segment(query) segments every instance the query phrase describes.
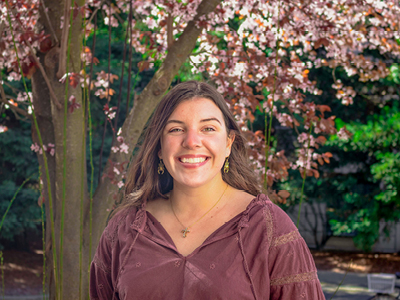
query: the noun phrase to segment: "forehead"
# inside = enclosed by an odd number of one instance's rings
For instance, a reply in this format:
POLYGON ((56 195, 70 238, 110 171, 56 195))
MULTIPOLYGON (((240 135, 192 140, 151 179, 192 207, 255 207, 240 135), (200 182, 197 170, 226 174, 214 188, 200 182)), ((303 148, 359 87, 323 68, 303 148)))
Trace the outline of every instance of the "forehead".
POLYGON ((172 113, 168 119, 169 120, 179 118, 186 118, 194 120, 199 119, 207 118, 211 117, 218 118, 222 123, 224 119, 222 112, 216 104, 212 100, 205 98, 197 97, 199 98, 194 98, 181 102, 172 113))

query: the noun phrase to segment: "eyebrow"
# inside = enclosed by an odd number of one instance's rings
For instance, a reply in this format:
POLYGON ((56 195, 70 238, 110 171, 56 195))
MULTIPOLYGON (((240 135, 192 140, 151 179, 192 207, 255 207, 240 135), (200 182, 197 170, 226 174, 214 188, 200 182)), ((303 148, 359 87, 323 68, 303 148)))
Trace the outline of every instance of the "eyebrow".
MULTIPOLYGON (((200 122, 204 122, 215 121, 222 125, 220 121, 216 118, 214 117, 210 117, 212 118, 208 118, 200 120, 200 122)), ((173 123, 184 124, 184 122, 177 120, 170 120, 166 122, 166 125, 170 123, 173 123)))

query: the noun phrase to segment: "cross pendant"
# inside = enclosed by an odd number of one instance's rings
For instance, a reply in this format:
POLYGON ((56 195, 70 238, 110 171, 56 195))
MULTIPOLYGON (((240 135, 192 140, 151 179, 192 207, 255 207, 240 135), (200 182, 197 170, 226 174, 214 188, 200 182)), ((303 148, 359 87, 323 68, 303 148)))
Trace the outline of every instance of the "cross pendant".
POLYGON ((189 234, 190 230, 187 229, 189 228, 186 228, 182 230, 181 233, 183 233, 183 238, 186 238, 188 232, 189 234))

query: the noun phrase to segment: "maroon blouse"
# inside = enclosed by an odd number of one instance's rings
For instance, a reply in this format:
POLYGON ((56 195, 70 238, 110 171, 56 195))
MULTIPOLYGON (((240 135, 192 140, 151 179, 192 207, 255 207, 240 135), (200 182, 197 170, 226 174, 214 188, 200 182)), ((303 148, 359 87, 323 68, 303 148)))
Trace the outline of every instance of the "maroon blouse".
POLYGON ((264 195, 258 195, 248 206, 245 211, 236 216, 216 230, 192 253, 185 257, 178 252, 171 238, 158 221, 148 212, 141 208, 131 208, 117 214, 109 223, 104 231, 91 266, 90 281, 90 295, 91 299, 215 299, 325 299, 317 275, 315 264, 307 246, 289 217, 264 195))

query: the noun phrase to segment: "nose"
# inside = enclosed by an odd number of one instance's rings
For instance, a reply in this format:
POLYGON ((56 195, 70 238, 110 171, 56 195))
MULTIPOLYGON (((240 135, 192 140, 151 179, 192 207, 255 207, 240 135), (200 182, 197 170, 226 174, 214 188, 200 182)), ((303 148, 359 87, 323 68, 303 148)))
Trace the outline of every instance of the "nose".
POLYGON ((199 148, 201 145, 201 138, 199 135, 199 133, 194 130, 189 129, 186 133, 183 140, 182 145, 184 148, 191 149, 199 148))

